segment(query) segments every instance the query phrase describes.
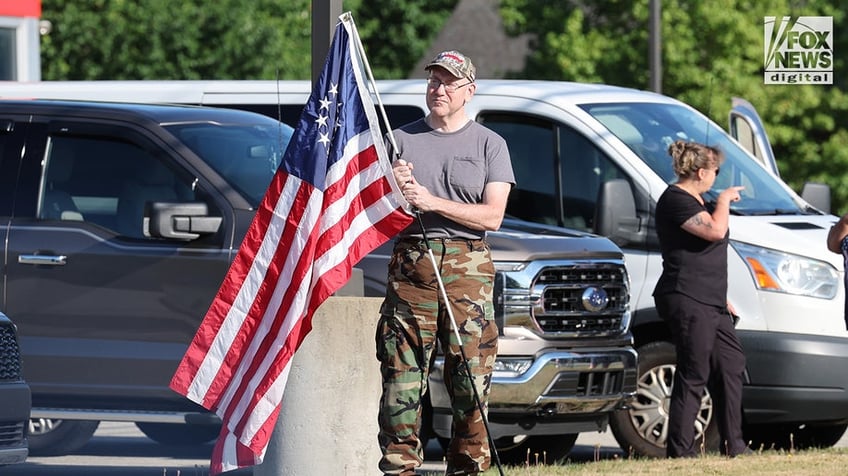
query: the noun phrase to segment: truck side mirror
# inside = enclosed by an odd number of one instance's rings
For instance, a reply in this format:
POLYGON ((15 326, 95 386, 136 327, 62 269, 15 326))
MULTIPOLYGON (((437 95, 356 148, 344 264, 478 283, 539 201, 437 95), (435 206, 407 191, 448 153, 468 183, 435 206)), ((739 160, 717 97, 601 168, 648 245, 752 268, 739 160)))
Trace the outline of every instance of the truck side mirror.
POLYGON ((180 203, 154 202, 149 204, 149 232, 152 237, 189 241, 199 238, 201 234, 211 234, 217 232, 222 222, 222 217, 216 217, 208 216, 208 207, 206 203, 198 202, 180 203))
POLYGON ((814 207, 826 213, 831 213, 831 192, 828 184, 809 182, 804 184, 802 192, 802 198, 808 203, 814 207))
POLYGON ((632 242, 638 241, 638 234, 643 233, 640 219, 636 213, 635 200, 629 183, 624 179, 614 179, 603 183, 600 189, 595 214, 595 233, 607 237, 619 246, 624 246, 632 242))

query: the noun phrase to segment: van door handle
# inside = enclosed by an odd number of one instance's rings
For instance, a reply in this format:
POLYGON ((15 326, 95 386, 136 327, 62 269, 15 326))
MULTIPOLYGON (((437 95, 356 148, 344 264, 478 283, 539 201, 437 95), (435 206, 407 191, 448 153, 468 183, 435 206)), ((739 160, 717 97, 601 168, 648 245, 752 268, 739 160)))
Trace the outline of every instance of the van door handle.
POLYGON ((18 259, 18 263, 23 264, 61 266, 67 264, 67 255, 34 255, 30 254, 28 255, 19 255, 18 259))

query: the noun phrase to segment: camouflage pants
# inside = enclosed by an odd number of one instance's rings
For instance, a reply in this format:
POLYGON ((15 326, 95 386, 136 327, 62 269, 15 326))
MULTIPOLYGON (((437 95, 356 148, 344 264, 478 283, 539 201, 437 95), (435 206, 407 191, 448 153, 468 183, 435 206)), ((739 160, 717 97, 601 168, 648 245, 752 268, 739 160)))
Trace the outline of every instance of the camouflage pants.
MULTIPOLYGON (((452 402, 453 423, 451 443, 447 453, 447 474, 477 474, 490 466, 490 452, 483 418, 475 401, 450 318, 445 309, 432 264, 423 241, 402 240, 396 244, 389 268, 387 291, 376 333, 377 358, 381 363, 383 386, 379 415, 380 432, 378 438, 383 455, 378 468, 387 474, 413 475, 415 468, 423 462, 423 449, 419 436, 421 416, 421 399, 427 390, 427 379, 435 354, 437 339, 445 353, 444 380, 452 402)), ((484 241, 450 240, 430 240, 461 337, 478 393, 485 408, 491 385, 491 376, 496 355, 498 330, 495 323, 492 299, 494 268, 489 247, 484 241)))

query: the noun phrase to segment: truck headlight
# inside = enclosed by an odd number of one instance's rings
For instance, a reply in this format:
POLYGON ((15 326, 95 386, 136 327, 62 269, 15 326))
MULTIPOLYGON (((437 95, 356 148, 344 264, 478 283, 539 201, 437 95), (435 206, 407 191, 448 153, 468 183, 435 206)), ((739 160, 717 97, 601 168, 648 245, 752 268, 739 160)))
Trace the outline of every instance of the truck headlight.
POLYGON ((508 272, 519 271, 523 270, 526 266, 528 264, 524 262, 502 261, 494 261, 494 264, 496 271, 508 272))
POLYGON ((743 259, 752 274, 757 288, 763 290, 828 299, 834 298, 837 292, 839 284, 837 271, 830 263, 735 241, 731 241, 731 245, 743 259))
POLYGON ((517 377, 521 375, 531 367, 533 360, 528 358, 498 358, 495 362, 493 370, 493 376, 502 378, 507 377, 517 377))

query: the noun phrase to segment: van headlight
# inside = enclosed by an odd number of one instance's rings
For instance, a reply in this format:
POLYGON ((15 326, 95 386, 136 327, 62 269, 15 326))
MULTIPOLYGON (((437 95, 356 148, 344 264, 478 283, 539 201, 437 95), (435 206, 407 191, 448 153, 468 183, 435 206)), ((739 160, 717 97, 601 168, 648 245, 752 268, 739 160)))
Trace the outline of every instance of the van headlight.
POLYGON ((735 241, 731 241, 731 245, 743 259, 752 274, 757 288, 764 290, 827 299, 831 299, 836 296, 839 284, 837 271, 830 263, 735 241))

